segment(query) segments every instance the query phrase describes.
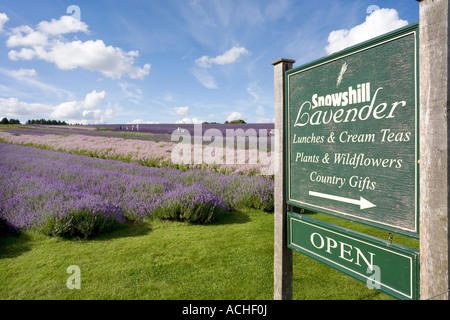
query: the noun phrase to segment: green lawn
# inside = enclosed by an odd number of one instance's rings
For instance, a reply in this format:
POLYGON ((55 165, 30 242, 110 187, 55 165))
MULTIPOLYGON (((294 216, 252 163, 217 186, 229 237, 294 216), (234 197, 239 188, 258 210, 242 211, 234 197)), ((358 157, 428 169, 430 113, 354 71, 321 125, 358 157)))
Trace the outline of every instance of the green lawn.
MULTIPOLYGON (((35 232, 26 232, 17 237, 0 237, 0 299, 79 299, 200 300, 207 299, 232 300, 239 299, 260 300, 273 299, 273 214, 255 210, 246 210, 219 216, 214 223, 207 225, 197 225, 179 222, 153 220, 144 223, 124 226, 118 230, 91 240, 69 240, 44 236, 35 232), (68 289, 66 282, 70 275, 66 269, 71 265, 77 265, 81 272, 81 290, 68 289)), ((390 297, 375 290, 370 290, 365 285, 294 251, 294 299, 390 299, 390 297)))

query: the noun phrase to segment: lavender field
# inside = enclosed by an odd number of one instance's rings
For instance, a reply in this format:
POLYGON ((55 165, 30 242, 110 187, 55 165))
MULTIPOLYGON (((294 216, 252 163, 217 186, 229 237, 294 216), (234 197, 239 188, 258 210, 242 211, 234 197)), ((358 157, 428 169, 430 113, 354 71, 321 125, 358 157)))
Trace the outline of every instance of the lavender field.
MULTIPOLYGON (((111 299, 118 300, 143 299, 147 300, 174 299, 181 300, 204 299, 271 299, 273 295, 273 222, 274 184, 271 175, 250 174, 245 170, 228 171, 224 173, 192 168, 182 170, 156 163, 152 166, 139 164, 133 157, 147 155, 153 159, 169 153, 173 145, 163 141, 140 139, 135 135, 125 138, 91 127, 76 129, 42 127, 33 129, 0 129, 0 272, 0 299, 111 299), (82 273, 82 290, 68 290, 67 266, 79 266, 82 273), (11 236, 12 232, 20 236, 11 236)), ((376 299, 380 295, 349 280, 343 284, 342 277, 295 254, 294 261, 302 275, 294 280, 294 285, 300 288, 316 286, 312 291, 296 290, 295 299, 337 298, 344 296, 359 299, 376 299), (317 280, 326 278, 330 285, 317 280)))
POLYGON ((229 124, 225 125, 207 124, 201 126, 187 125, 167 124, 159 125, 153 124, 136 126, 126 125, 113 125, 97 127, 89 126, 42 126, 36 125, 13 128, 1 128, 0 133, 0 141, 14 144, 18 144, 106 159, 118 160, 138 163, 143 165, 160 167, 165 166, 187 169, 199 169, 230 174, 240 173, 244 175, 273 174, 272 161, 272 142, 270 134, 274 124, 229 124), (188 151, 188 156, 179 157, 173 151, 182 144, 186 146, 186 142, 192 146, 188 151), (241 129, 241 133, 249 133, 253 136, 227 137, 227 131, 234 133, 241 129), (220 150, 221 155, 210 161, 198 161, 197 159, 211 158, 211 155, 217 155, 220 150), (208 132, 214 132, 221 140, 221 145, 216 138, 208 136, 208 132), (200 147, 193 145, 199 141, 200 147), (210 148, 209 144, 214 144, 214 148, 210 148))
POLYGON ((274 130, 274 123, 257 123, 255 124, 202 124, 200 132, 196 129, 196 125, 192 124, 141 124, 137 125, 131 124, 89 125, 81 126, 67 126, 37 125, 37 124, 22 126, 20 129, 16 128, 4 128, 4 131, 17 135, 23 134, 44 135, 51 134, 64 135, 79 134, 91 136, 118 137, 128 139, 146 140, 155 141, 170 141, 170 136, 178 130, 188 131, 192 134, 203 134, 211 129, 219 131, 225 137, 228 130, 241 130, 246 131, 250 129, 255 131, 258 138, 261 136, 269 136, 270 132, 274 130))
POLYGON ((170 219, 203 223, 213 220, 218 212, 225 212, 243 208, 255 208, 268 211, 273 210, 273 180, 260 176, 227 175, 199 170, 182 171, 172 168, 150 167, 116 161, 10 144, 0 143, 0 219, 10 227, 17 230, 28 228, 39 230, 49 235, 80 236, 87 237, 113 229, 118 225, 127 221, 137 221, 148 218, 170 219))
MULTIPOLYGON (((129 131, 133 131, 131 130, 142 132, 158 134, 171 134, 179 128, 194 132, 195 126, 194 124, 139 124, 139 126, 130 124, 113 124, 109 125, 104 125, 100 126, 104 129, 107 129, 115 131, 121 131, 119 130, 127 131, 127 126, 129 131)), ((269 131, 275 128, 273 123, 257 123, 249 124, 243 123, 221 124, 214 124, 208 123, 206 124, 202 124, 202 134, 204 134, 207 130, 212 129, 216 129, 221 131, 224 136, 227 129, 234 129, 232 130, 240 129, 247 130, 250 128, 254 129, 259 132, 260 129, 265 129, 269 131)))

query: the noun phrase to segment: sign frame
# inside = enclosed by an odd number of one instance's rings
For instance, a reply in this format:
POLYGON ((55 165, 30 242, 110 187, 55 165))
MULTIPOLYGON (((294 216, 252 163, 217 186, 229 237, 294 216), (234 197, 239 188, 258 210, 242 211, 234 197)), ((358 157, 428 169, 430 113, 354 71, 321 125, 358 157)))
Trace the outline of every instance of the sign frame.
MULTIPOLYGON (((338 52, 287 71, 285 74, 285 121, 286 125, 285 146, 286 151, 285 168, 285 181, 286 203, 293 206, 338 217, 344 219, 373 227, 390 232, 400 234, 415 239, 419 239, 419 220, 420 222, 419 197, 420 193, 419 186, 420 182, 419 171, 419 63, 419 24, 416 22, 378 37, 338 52), (325 207, 315 202, 307 201, 304 199, 294 199, 291 195, 291 161, 292 163, 291 154, 292 130, 290 123, 292 116, 290 113, 290 81, 291 77, 299 73, 316 68, 365 51, 374 48, 412 34, 414 37, 414 105, 414 119, 415 123, 414 134, 414 193, 408 201, 414 207, 414 211, 411 215, 410 219, 413 226, 407 228, 383 221, 377 217, 377 219, 367 218, 353 214, 347 211, 325 207)), ((368 203, 361 204, 364 198, 361 198, 361 202, 355 203, 355 199, 351 200, 342 197, 336 196, 336 200, 349 201, 353 201, 353 204, 367 205, 368 203)), ((322 201, 324 194, 317 192, 314 195, 322 199, 316 201, 322 201)), ((385 216, 390 213, 384 212, 385 216)), ((371 203, 368 204, 369 208, 371 203)))
POLYGON ((419 251, 371 236, 366 235, 346 228, 334 225, 309 217, 292 212, 287 213, 287 238, 288 247, 341 272, 395 298, 402 300, 419 300, 419 278, 420 256, 419 251), (357 246, 369 248, 373 251, 383 255, 382 268, 388 268, 395 260, 397 264, 392 267, 398 272, 393 276, 392 269, 388 273, 391 277, 386 281, 383 275, 385 271, 375 264, 369 270, 362 260, 366 259, 361 253, 360 259, 353 256, 351 260, 358 259, 363 267, 352 267, 353 263, 349 263, 351 251, 358 250, 357 246), (309 237, 311 244, 305 244, 298 240, 298 235, 302 232, 308 234, 310 229, 318 231, 309 237), (331 253, 337 253, 345 256, 341 260, 333 259, 331 253), (324 239, 320 233, 329 234, 324 239), (338 243, 342 245, 338 249, 338 243), (402 270, 405 274, 399 274, 402 270))

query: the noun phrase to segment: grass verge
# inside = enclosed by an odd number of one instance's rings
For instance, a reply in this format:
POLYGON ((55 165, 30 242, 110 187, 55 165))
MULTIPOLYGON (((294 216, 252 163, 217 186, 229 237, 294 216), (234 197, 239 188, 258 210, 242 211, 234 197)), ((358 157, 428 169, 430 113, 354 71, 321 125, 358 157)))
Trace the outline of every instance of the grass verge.
MULTIPOLYGON (((208 225, 199 225, 179 222, 152 220, 140 224, 126 225, 113 232, 99 236, 92 240, 68 240, 46 236, 33 232, 26 232, 17 237, 0 237, 0 299, 59 300, 69 299, 136 300, 273 300, 273 215, 257 210, 244 210, 220 215, 216 221, 208 225), (67 267, 77 265, 81 272, 81 290, 68 289, 66 282, 69 277, 67 267)), ((368 289, 365 285, 313 260, 294 252, 294 300, 317 299, 390 299, 387 295, 368 289)))

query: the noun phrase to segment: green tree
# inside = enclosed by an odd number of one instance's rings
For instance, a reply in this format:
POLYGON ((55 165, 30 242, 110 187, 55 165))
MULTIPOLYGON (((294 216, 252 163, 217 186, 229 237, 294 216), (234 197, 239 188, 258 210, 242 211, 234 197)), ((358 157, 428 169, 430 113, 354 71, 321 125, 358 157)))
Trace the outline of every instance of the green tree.
POLYGON ((10 119, 9 122, 11 124, 20 124, 20 120, 16 119, 10 119))
POLYGON ((233 120, 228 122, 227 120, 225 123, 236 124, 236 123, 240 124, 244 124, 247 123, 243 120, 239 119, 237 120, 233 120))

